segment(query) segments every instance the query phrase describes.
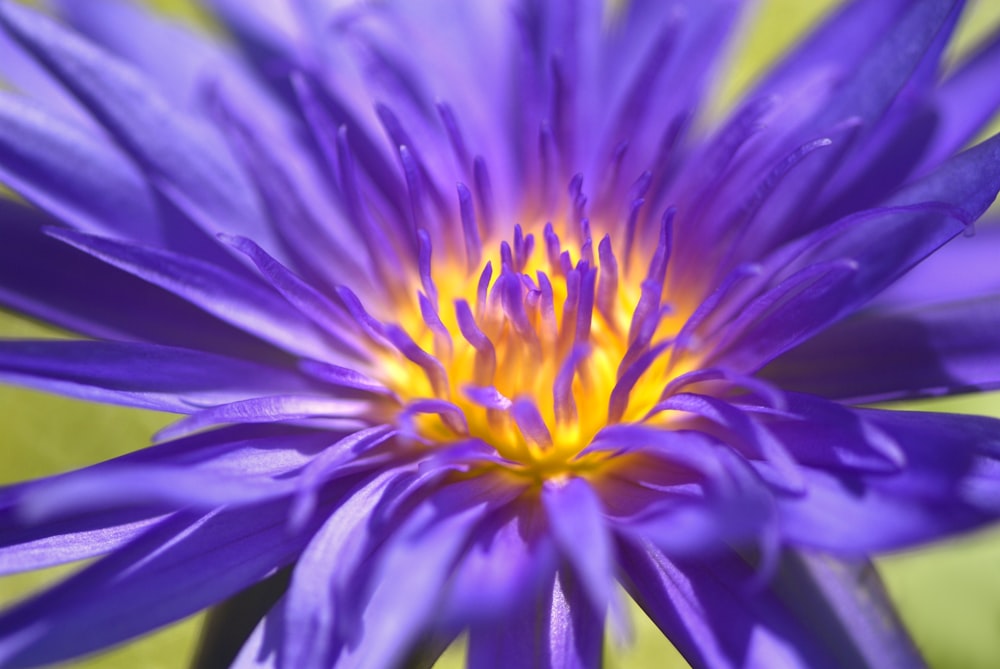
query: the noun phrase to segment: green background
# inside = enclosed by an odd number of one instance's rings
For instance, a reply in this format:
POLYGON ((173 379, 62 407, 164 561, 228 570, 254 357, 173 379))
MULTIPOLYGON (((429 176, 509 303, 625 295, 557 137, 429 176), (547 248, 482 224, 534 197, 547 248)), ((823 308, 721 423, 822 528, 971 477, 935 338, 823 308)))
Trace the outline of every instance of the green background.
MULTIPOLYGON (((994 530, 918 550, 881 558, 878 566, 903 617, 931 665, 939 669, 992 669, 1000 663, 1000 530, 994 530)), ((0 444, 0 484, 49 475, 115 456, 148 443, 150 435, 167 421, 165 416, 115 407, 91 405, 25 390, 0 386, 0 444)), ((763 0, 730 54, 731 66, 716 95, 715 114, 720 114, 748 82, 833 4, 828 0, 763 0)), ((110 652, 72 665, 94 669, 128 668, 171 669, 188 665, 203 617, 199 615, 110 652)), ((634 642, 624 648, 612 640, 608 660, 609 667, 687 667, 653 626, 636 614, 633 632, 634 642)), ((956 42, 956 54, 968 48, 1000 20, 1000 1, 984 0, 974 3, 956 42)), ((0 605, 16 600, 73 570, 71 566, 0 579, 0 605)), ((1000 395, 986 395, 920 404, 920 408, 1000 415, 1000 395)), ((0 311, 0 335, 10 337, 54 337, 57 333, 0 311)), ((148 3, 184 21, 204 22, 204 18, 191 3, 183 0, 155 0, 148 3)), ((458 648, 442 659, 441 666, 460 666, 461 652, 458 648)))

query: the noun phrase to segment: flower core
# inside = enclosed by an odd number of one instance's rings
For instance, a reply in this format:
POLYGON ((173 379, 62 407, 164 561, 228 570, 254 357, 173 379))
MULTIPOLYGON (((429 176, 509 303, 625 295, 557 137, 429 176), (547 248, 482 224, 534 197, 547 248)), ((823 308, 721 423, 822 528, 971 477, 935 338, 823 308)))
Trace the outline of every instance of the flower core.
POLYGON ((404 418, 415 436, 432 443, 447 443, 474 438, 488 444, 517 470, 547 477, 591 468, 601 458, 582 453, 601 429, 610 424, 643 420, 661 399, 664 383, 690 365, 672 354, 671 345, 684 321, 664 303, 661 293, 670 247, 668 219, 664 221, 660 240, 643 272, 627 263, 631 248, 616 247, 608 234, 594 245, 586 220, 578 233, 561 237, 550 222, 528 233, 518 224, 511 239, 498 241, 494 257, 485 258, 475 250, 466 253, 466 263, 455 262, 454 254, 431 266, 429 239, 422 238, 424 263, 420 273, 421 289, 398 328, 390 325, 386 332, 396 354, 386 362, 387 383, 405 403, 404 418))

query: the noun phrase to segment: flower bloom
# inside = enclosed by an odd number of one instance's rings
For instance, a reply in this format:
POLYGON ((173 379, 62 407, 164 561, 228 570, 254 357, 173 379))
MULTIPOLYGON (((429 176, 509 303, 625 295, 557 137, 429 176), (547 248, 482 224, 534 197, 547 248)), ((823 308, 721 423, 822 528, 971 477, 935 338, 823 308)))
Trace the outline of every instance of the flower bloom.
POLYGON ((909 666, 920 661, 854 560, 982 526, 1000 513, 1000 422, 988 418, 862 408, 859 404, 1000 387, 1000 238, 990 227, 970 234, 1000 188, 1000 138, 961 151, 1000 104, 1000 40, 993 38, 945 78, 939 64, 963 5, 957 0, 854 0, 843 5, 753 87, 729 118, 714 127, 696 115, 742 1, 734 0, 633 0, 614 10, 598 0, 209 2, 228 42, 165 23, 122 1, 65 2, 56 19, 0 1, 0 74, 14 89, 0 94, 0 179, 32 205, 0 201, 0 298, 4 305, 87 337, 76 341, 0 341, 0 376, 9 381, 81 398, 182 414, 150 447, 93 467, 0 490, 0 569, 7 574, 102 555, 69 579, 0 615, 0 667, 36 666, 92 652, 211 606, 289 567, 291 580, 235 660, 242 666, 392 667, 466 633, 471 667, 599 666, 606 617, 620 618, 619 582, 695 667, 909 666))

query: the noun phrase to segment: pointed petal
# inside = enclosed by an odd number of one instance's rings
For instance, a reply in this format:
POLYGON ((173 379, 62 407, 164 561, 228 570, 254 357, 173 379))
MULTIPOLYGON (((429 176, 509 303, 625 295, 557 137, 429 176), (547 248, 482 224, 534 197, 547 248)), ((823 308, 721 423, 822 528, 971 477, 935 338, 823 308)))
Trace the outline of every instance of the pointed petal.
POLYGON ((327 348, 323 339, 311 324, 274 293, 254 280, 238 276, 215 264, 172 252, 134 245, 60 229, 50 229, 49 234, 115 266, 170 291, 222 320, 241 328, 291 352, 323 360, 327 348))
POLYGON ((454 569, 444 610, 444 626, 452 624, 457 628, 479 623, 492 624, 500 617, 516 616, 526 601, 552 581, 559 563, 559 557, 541 512, 533 503, 522 506, 515 504, 513 509, 500 511, 493 517, 481 523, 473 538, 473 542, 454 569))
MULTIPOLYGON (((30 498, 44 500, 47 487, 80 478, 99 482, 106 471, 126 471, 130 468, 166 467, 184 467, 187 471, 204 472, 231 480, 246 476, 279 478, 283 473, 302 468, 337 438, 325 431, 314 431, 268 425, 226 428, 184 439, 145 448, 106 462, 59 476, 8 486, 0 491, 0 573, 14 573, 92 557, 118 548, 154 523, 164 518, 162 507, 110 508, 42 522, 25 523, 22 504, 30 498)), ((130 500, 124 497, 125 507, 130 500)))
POLYGON ((817 584, 799 574, 789 574, 790 557, 785 556, 775 581, 763 589, 750 587, 755 569, 736 553, 696 562, 673 562, 651 549, 622 544, 621 553, 627 590, 693 666, 714 669, 735 669, 758 666, 815 669, 851 666, 922 666, 922 662, 884 599, 877 600, 864 590, 842 588, 840 599, 831 602, 834 580, 839 574, 827 575, 817 584), (887 659, 906 660, 903 664, 879 664, 887 659), (862 621, 873 622, 879 621, 867 627, 862 621))
POLYGON ((977 528, 995 520, 1000 508, 995 492, 1000 469, 997 456, 1000 451, 1000 420, 977 416, 854 409, 860 417, 891 437, 902 448, 907 465, 894 473, 868 475, 830 470, 806 469, 807 493, 799 498, 776 498, 783 534, 790 542, 848 556, 863 556, 874 552, 902 548, 977 528))
MULTIPOLYGON (((879 120, 919 67, 942 29, 950 24, 955 6, 960 0, 914 0, 903 11, 858 64, 847 73, 847 79, 825 105, 796 134, 798 144, 830 133, 832 129, 849 122, 859 128, 854 138, 863 137, 866 132, 877 131, 879 120)), ((826 185, 842 161, 849 160, 856 142, 838 142, 832 150, 817 153, 800 168, 794 180, 786 180, 764 208, 757 220, 761 223, 747 241, 756 249, 767 249, 809 231, 809 226, 820 223, 802 213, 818 202, 816 191, 826 185)))
POLYGON ((840 4, 807 36, 797 45, 787 52, 754 89, 749 97, 757 98, 790 90, 816 71, 834 69, 850 72, 867 53, 884 38, 886 31, 904 10, 910 0, 853 0, 840 4), (843 46, 849 40, 853 47, 846 51, 843 46))
POLYGON ((854 403, 896 400, 1000 388, 1000 343, 995 333, 1000 330, 1000 296, 967 301, 938 304, 908 310, 868 311, 835 326, 775 360, 762 373, 785 388, 854 403))
POLYGON ((1000 189, 1000 139, 998 135, 958 155, 928 177, 898 192, 888 208, 863 212, 846 218, 812 235, 802 246, 807 249, 789 264, 784 256, 779 276, 786 276, 809 267, 821 268, 824 263, 845 263, 857 271, 833 272, 808 286, 801 299, 792 298, 736 335, 737 343, 728 344, 730 351, 722 354, 725 364, 744 371, 754 369, 805 340, 830 324, 857 310, 920 261, 964 230, 990 206, 1000 189))
MULTIPOLYGON (((390 471, 382 474, 365 483, 332 513, 309 543, 295 567, 290 587, 283 603, 282 618, 296 632, 285 636, 280 649, 281 660, 285 665, 305 669, 328 668, 335 645, 337 611, 333 585, 339 580, 333 574, 346 572, 356 565, 344 554, 351 552, 344 547, 365 543, 366 525, 386 488, 399 473, 390 471)), ((339 611, 341 616, 350 612, 339 611)))
POLYGON ((225 42, 196 28, 163 17, 147 9, 124 0, 95 0, 84 5, 70 0, 55 0, 59 15, 81 33, 90 39, 146 73, 167 98, 185 110, 203 107, 206 85, 220 85, 232 90, 251 108, 258 119, 264 116, 269 122, 280 114, 273 99, 265 91, 225 42), (162 57, 169 52, 170 58, 162 57))
POLYGON ((915 171, 918 175, 925 172, 954 153, 971 140, 984 128, 1000 107, 1000 90, 991 85, 1000 62, 1000 31, 996 31, 978 47, 976 52, 947 77, 934 92, 930 103, 935 114, 937 124, 932 142, 915 171))
POLYGON ((110 266, 42 233, 42 227, 53 222, 37 210, 0 198, 0 233, 5 241, 0 246, 0 304, 60 327, 94 338, 124 341, 144 341, 216 352, 263 361, 285 362, 283 354, 267 344, 209 315, 188 303, 144 281, 110 266), (121 309, 124 304, 148 304, 147 310, 121 309))
POLYGON ((135 70, 49 19, 17 3, 5 2, 0 6, 0 23, 45 65, 100 122, 138 163, 155 177, 156 184, 183 210, 208 232, 248 233, 275 253, 280 248, 266 224, 253 190, 218 136, 210 127, 174 107, 135 70))
POLYGON ((20 44, 4 31, 0 29, 0 53, 5 54, 0 66, 0 78, 13 90, 69 121, 99 132, 99 128, 79 104, 42 65, 37 62, 20 44))
POLYGON ((601 503, 592 487, 583 478, 574 478, 561 486, 550 484, 543 487, 542 498, 555 540, 565 560, 571 564, 595 610, 604 610, 610 597, 613 583, 613 568, 610 535, 605 521, 601 503))
POLYGON ((414 511, 379 552, 373 574, 374 591, 366 603, 362 616, 363 634, 354 647, 348 642, 337 661, 336 667, 376 667, 397 665, 415 645, 421 634, 427 632, 453 568, 489 503, 474 501, 483 494, 475 487, 463 490, 460 484, 447 489, 437 499, 433 496, 414 511))
POLYGON ((287 504, 264 504, 251 511, 222 511, 199 517, 177 516, 147 531, 137 539, 46 592, 0 615, 0 660, 10 667, 23 667, 56 662, 108 646, 167 624, 233 595, 291 561, 305 543, 309 533, 289 535, 285 522, 288 511, 287 504))
POLYGON ((813 629, 820 630, 824 636, 837 638, 835 644, 854 666, 885 667, 922 667, 925 663, 898 616, 873 564, 869 560, 855 561, 839 560, 831 556, 800 551, 784 553, 781 566, 772 588, 788 607, 813 629))
POLYGON ((191 413, 201 406, 227 403, 260 395, 303 390, 315 387, 297 373, 247 361, 193 350, 144 344, 91 341, 0 341, 0 376, 6 380, 53 392, 57 392, 87 399, 171 412, 191 413))
POLYGON ((267 423, 318 418, 348 419, 350 425, 357 423, 359 429, 367 422, 367 418, 373 414, 374 404, 364 400, 342 399, 330 395, 309 394, 305 395, 276 395, 247 399, 203 409, 161 430, 157 435, 158 440, 173 439, 185 436, 197 431, 222 424, 267 423))
POLYGON ((10 515, 5 508, 0 520, 0 576, 34 570, 99 556, 121 548, 151 527, 162 521, 167 517, 154 511, 117 510, 113 512, 31 527, 20 527, 18 523, 10 522, 10 515))
POLYGON ((889 312, 912 309, 919 306, 978 299, 1000 294, 1000 263, 994 262, 1000 252, 1000 224, 995 217, 988 213, 965 234, 954 239, 915 267, 872 301, 872 307, 889 312))
POLYGON ((906 456, 901 446, 889 435, 867 420, 864 416, 837 402, 831 402, 812 396, 784 391, 782 395, 784 415, 770 416, 765 413, 756 418, 772 434, 784 444, 797 463, 814 468, 874 473, 894 473, 906 466, 906 456))
POLYGON ((67 122, 26 101, 5 93, 0 93, 0 180, 24 197, 54 216, 80 230, 112 236, 124 236, 151 243, 163 243, 162 217, 153 192, 138 169, 130 160, 87 129, 67 122))
POLYGON ((604 631, 604 617, 595 611, 578 584, 562 572, 558 577, 504 624, 473 626, 469 634, 468 665, 484 669, 503 669, 507 667, 545 667, 549 669, 596 669, 601 666, 604 631))
POLYGON ((18 500, 17 515, 25 524, 36 524, 62 518, 119 508, 150 507, 156 509, 205 511, 224 506, 231 508, 251 505, 290 495, 296 488, 295 481, 279 480, 269 476, 225 476, 211 471, 172 466, 119 466, 106 467, 99 471, 76 472, 51 481, 38 483, 18 500))

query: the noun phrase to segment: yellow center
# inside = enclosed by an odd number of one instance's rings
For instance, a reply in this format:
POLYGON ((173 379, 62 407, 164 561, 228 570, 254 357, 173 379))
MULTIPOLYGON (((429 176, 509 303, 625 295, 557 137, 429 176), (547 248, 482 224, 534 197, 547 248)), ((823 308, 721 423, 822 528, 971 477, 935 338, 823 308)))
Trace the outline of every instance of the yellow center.
POLYGON ((491 254, 474 270, 455 258, 434 259, 431 291, 423 283, 424 306, 417 301, 398 307, 398 324, 421 350, 439 360, 443 378, 395 350, 384 354, 385 381, 406 405, 426 399, 445 400, 458 407, 456 412, 414 414, 413 425, 419 437, 438 444, 471 438, 479 438, 528 474, 549 477, 592 467, 596 459, 579 455, 602 428, 612 423, 641 421, 659 401, 667 381, 692 368, 690 361, 676 359, 669 345, 687 318, 664 304, 660 294, 646 300, 655 313, 645 335, 646 345, 634 345, 639 337, 633 316, 640 302, 641 283, 628 275, 643 275, 645 268, 625 272, 623 267, 602 267, 596 241, 592 253, 577 245, 556 264, 545 245, 544 230, 536 228, 522 238, 534 237, 535 247, 529 254, 501 253, 499 243, 483 246, 491 254), (470 334, 469 318, 479 332, 470 334), (428 321, 428 305, 437 307, 428 321), (427 292, 436 292, 436 306, 427 292))

